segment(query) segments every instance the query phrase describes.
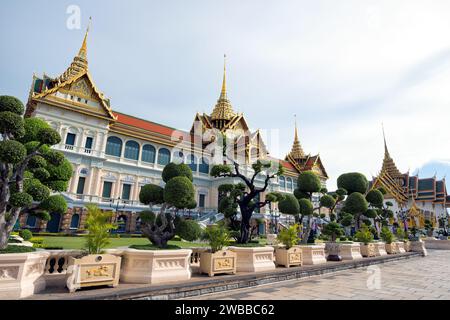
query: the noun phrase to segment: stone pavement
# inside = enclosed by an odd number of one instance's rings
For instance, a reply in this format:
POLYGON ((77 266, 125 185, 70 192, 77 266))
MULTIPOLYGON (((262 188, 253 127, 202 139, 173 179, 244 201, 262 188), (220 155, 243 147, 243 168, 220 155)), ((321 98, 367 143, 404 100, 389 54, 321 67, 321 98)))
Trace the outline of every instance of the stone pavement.
POLYGON ((450 300, 450 251, 440 250, 429 250, 429 256, 367 267, 359 269, 342 271, 337 273, 308 279, 281 282, 248 289, 235 290, 193 298, 191 300, 206 300, 210 299, 223 300, 348 300, 434 300, 450 300))

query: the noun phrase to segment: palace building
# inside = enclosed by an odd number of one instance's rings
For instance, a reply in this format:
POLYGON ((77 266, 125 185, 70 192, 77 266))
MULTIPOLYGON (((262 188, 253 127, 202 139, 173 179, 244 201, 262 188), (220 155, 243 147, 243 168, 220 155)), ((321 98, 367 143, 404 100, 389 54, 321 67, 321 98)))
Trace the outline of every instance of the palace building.
POLYGON ((450 206, 450 197, 447 193, 445 179, 438 180, 436 176, 429 178, 419 178, 418 175, 413 176, 408 173, 401 173, 398 169, 388 150, 386 140, 384 137, 384 157, 381 170, 378 176, 373 178, 372 184, 372 188, 384 187, 387 192, 385 196, 385 201, 390 201, 393 205, 392 209, 398 222, 403 223, 401 217, 405 217, 409 228, 415 227, 420 228, 424 228, 425 220, 430 220, 434 227, 439 227, 438 221, 439 217, 447 217, 447 210, 450 206))
MULTIPOLYGON (((161 174, 164 166, 173 161, 188 163, 193 172, 198 207, 193 211, 199 215, 216 214, 219 200, 218 186, 233 180, 212 178, 209 174, 215 152, 213 146, 221 134, 233 142, 235 158, 240 164, 245 175, 252 175, 251 165, 256 159, 278 160, 285 169, 285 174, 271 184, 267 192, 276 191, 292 193, 295 188, 298 175, 301 171, 312 170, 319 174, 324 186, 328 177, 319 155, 307 155, 301 147, 296 126, 293 147, 284 160, 271 158, 259 130, 251 132, 244 114, 235 111, 227 95, 226 76, 225 68, 220 96, 211 114, 196 114, 190 131, 178 130, 149 120, 145 120, 113 110, 110 100, 96 87, 89 71, 87 50, 88 30, 79 51, 66 71, 58 77, 34 76, 27 105, 26 116, 42 118, 61 134, 62 142, 54 148, 63 152, 73 166, 73 174, 67 192, 63 193, 68 203, 68 212, 62 216, 51 212, 51 219, 48 223, 23 213, 20 222, 21 226, 37 231, 58 232, 73 232, 84 229, 86 215, 85 204, 94 203, 103 209, 115 212, 115 219, 120 222, 120 232, 138 232, 140 225, 139 211, 149 208, 138 201, 141 187, 147 184, 163 185, 161 174)), ((256 180, 262 187, 264 180, 256 180)), ((152 118, 151 111, 148 117, 152 118)))

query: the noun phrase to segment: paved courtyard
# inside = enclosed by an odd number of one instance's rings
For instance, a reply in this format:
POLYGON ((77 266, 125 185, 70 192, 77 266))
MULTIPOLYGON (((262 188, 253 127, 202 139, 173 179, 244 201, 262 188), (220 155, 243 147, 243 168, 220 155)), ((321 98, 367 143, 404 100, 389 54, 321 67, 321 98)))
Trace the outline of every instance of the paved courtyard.
POLYGON ((365 268, 344 271, 329 275, 307 279, 283 282, 247 289, 232 291, 193 298, 192 300, 205 300, 209 299, 226 300, 338 300, 346 299, 359 300, 397 299, 404 300, 429 300, 439 299, 450 300, 450 251, 436 250, 429 250, 429 256, 422 258, 418 258, 372 266, 365 268))

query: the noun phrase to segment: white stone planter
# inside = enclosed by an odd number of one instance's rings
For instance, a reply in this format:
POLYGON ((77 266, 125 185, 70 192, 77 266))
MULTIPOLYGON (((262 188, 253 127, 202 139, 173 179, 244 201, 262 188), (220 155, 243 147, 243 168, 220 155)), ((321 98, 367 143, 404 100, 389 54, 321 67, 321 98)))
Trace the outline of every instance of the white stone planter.
POLYGON ((360 243, 360 245, 361 255, 364 257, 372 257, 376 256, 375 245, 374 243, 367 243, 369 244, 360 243))
POLYGON ((398 241, 400 242, 396 242, 398 253, 404 253, 406 252, 405 247, 405 243, 402 241, 398 241))
POLYGON ((450 240, 443 240, 429 239, 425 239, 424 244, 425 242, 425 247, 428 249, 446 250, 450 250, 450 240))
POLYGON ((395 254, 399 253, 397 243, 395 242, 393 242, 389 244, 387 242, 386 246, 386 250, 388 254, 395 254))
POLYGON ((122 265, 120 277, 120 281, 125 283, 144 284, 155 284, 190 280, 191 276, 191 271, 189 261, 192 250, 188 249, 170 250, 145 250, 125 249, 120 252, 117 251, 115 254, 122 254, 122 265))
POLYGON ((410 252, 411 250, 411 242, 409 241, 407 241, 404 243, 405 249, 406 252, 410 252))
POLYGON ((341 257, 343 261, 361 259, 363 258, 361 254, 360 245, 359 243, 339 243, 339 254, 341 257))
POLYGON ((121 261, 121 257, 109 254, 99 254, 95 255, 90 255, 77 259, 69 256, 69 264, 67 270, 68 277, 66 283, 68 289, 72 293, 81 288, 87 287, 109 285, 107 286, 116 287, 119 283, 121 261))
POLYGON ((211 277, 217 274, 225 273, 229 273, 236 274, 236 253, 229 250, 222 250, 217 252, 213 253, 206 251, 200 253, 200 272, 208 274, 211 277))
POLYGON ((418 252, 422 254, 423 256, 427 256, 427 250, 425 246, 425 243, 421 240, 417 240, 419 241, 411 241, 410 243, 411 251, 414 252, 418 252))
POLYGON ((325 255, 325 244, 320 244, 318 245, 304 245, 298 246, 302 249, 302 253, 303 265, 313 265, 322 264, 327 262, 325 255))
POLYGON ((5 299, 18 299, 27 297, 46 289, 46 283, 43 276, 47 259, 49 255, 49 252, 39 251, 38 252, 14 254, 0 254, 0 300, 5 299))
POLYGON ((297 246, 295 246, 288 249, 280 247, 275 250, 276 259, 276 264, 284 266, 288 268, 291 266, 301 266, 302 264, 302 249, 297 246))
POLYGON ((237 259, 236 272, 252 272, 269 271, 277 269, 274 262, 274 248, 269 246, 265 247, 230 247, 229 249, 237 254, 237 259))
POLYGON ((386 244, 383 242, 375 242, 374 244, 375 256, 386 256, 388 254, 386 250, 386 244))

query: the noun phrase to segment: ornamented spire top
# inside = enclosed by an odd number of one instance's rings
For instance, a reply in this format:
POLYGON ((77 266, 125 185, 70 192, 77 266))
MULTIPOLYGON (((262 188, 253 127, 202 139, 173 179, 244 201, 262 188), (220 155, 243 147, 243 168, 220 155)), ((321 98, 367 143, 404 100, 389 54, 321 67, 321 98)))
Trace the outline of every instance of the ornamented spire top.
POLYGON ((56 80, 61 83, 66 81, 88 70, 87 49, 87 40, 90 27, 91 19, 90 17, 89 22, 84 38, 82 45, 79 51, 77 56, 75 56, 71 64, 67 70, 59 77, 56 80))
POLYGON ((392 178, 396 178, 402 176, 400 172, 397 168, 394 162, 389 153, 386 140, 384 129, 384 125, 382 125, 384 142, 385 152, 384 158, 382 166, 382 172, 387 172, 392 178))
POLYGON ((229 121, 237 115, 234 111, 230 102, 227 97, 226 80, 226 55, 224 55, 224 71, 222 87, 220 96, 214 109, 211 115, 211 120, 215 121, 218 120, 224 120, 229 121))
POLYGON ((296 159, 296 160, 305 158, 305 154, 301 146, 298 135, 298 130, 296 116, 295 114, 295 134, 293 146, 291 151, 290 154, 292 158, 296 159))

